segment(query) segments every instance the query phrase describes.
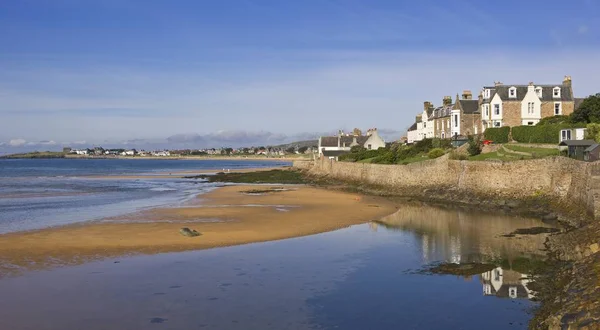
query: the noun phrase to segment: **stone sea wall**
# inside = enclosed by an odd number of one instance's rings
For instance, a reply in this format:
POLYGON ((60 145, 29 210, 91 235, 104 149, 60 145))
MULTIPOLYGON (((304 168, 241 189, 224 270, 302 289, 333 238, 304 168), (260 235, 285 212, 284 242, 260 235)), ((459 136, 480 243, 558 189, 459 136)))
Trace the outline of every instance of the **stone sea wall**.
POLYGON ((600 218, 600 204, 595 197, 600 191, 595 188, 600 188, 600 163, 588 163, 577 161, 564 157, 558 157, 508 162, 482 161, 465 161, 451 160, 445 157, 406 165, 388 165, 340 162, 328 159, 322 159, 315 161, 294 162, 294 167, 309 170, 310 174, 341 180, 374 185, 386 188, 401 195, 421 195, 430 191, 450 190, 475 195, 516 200, 543 196, 574 209, 579 209, 600 218))

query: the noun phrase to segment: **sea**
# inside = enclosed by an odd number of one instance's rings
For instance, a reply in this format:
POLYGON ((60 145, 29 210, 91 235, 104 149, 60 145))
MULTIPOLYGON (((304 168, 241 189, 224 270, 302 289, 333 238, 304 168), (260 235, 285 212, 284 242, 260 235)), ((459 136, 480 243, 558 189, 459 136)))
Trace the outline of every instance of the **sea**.
POLYGON ((218 185, 194 180, 175 178, 159 178, 159 176, 177 173, 190 174, 209 170, 230 171, 238 169, 288 166, 292 163, 287 161, 235 160, 172 160, 150 159, 146 160, 124 159, 0 159, 0 234, 19 231, 33 230, 100 219, 138 211, 147 208, 162 206, 176 206, 216 187, 218 185), (118 176, 140 176, 136 179, 117 179, 118 176))
MULTIPOLYGON (((362 330, 367 329, 526 329, 536 307, 531 282, 531 266, 544 261, 543 236, 506 237, 516 229, 547 226, 537 219, 482 212, 450 207, 442 208, 421 203, 400 203, 396 212, 375 221, 317 235, 206 250, 142 255, 126 255, 30 271, 0 278, 0 329, 22 330, 87 329, 229 329, 233 330, 326 329, 362 330), (440 274, 427 271, 440 264, 467 265, 492 264, 486 269, 457 274, 440 274)), ((48 160, 0 160, 0 241, 4 233, 70 224, 161 205, 177 205, 216 185, 192 182, 198 180, 153 178, 157 174, 198 171, 279 166, 289 164, 269 161, 85 160, 52 159, 48 160), (143 175, 142 179, 110 180, 106 176, 143 175)))

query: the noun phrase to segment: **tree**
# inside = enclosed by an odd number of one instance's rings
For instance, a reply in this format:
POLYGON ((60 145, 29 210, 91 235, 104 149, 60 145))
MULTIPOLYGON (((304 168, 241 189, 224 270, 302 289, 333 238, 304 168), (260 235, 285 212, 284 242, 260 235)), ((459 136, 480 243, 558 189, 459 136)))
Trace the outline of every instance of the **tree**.
POLYGON ((595 123, 591 123, 586 126, 585 137, 585 139, 595 140, 596 142, 600 142, 600 124, 595 123))
POLYGON ((304 154, 308 149, 308 147, 306 146, 302 146, 304 147, 300 147, 298 150, 298 151, 300 154, 304 154))
POLYGON ((471 136, 470 135, 469 139, 467 151, 468 151, 469 155, 474 156, 478 155, 482 152, 483 144, 480 138, 471 136))
POLYGON ((595 94, 597 95, 592 95, 586 98, 576 110, 571 114, 571 121, 574 123, 596 123, 600 122, 600 93, 595 94))
POLYGON ((288 153, 292 154, 295 153, 296 149, 295 151, 295 147, 288 147, 285 151, 288 153))
POLYGON ((351 147, 351 153, 358 153, 366 150, 367 149, 362 146, 358 145, 351 147))

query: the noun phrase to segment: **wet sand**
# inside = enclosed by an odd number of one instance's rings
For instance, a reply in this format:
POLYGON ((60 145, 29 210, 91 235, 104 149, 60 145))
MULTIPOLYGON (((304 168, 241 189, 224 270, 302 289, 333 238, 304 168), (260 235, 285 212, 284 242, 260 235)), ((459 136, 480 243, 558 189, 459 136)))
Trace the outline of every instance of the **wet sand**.
POLYGON ((66 264, 77 264, 96 259, 142 253, 146 254, 203 249, 296 237, 329 231, 378 219, 395 211, 394 205, 385 199, 314 188, 306 186, 285 186, 291 190, 262 194, 248 194, 243 192, 253 189, 265 189, 265 185, 225 186, 202 196, 195 205, 179 208, 154 209, 122 217, 95 222, 34 231, 0 235, 0 277, 31 269, 39 269, 66 264), (198 237, 185 237, 178 232, 181 227, 188 227, 203 233, 198 237))
POLYGON ((131 175, 105 175, 83 176, 81 178, 96 179, 107 179, 111 180, 120 179, 172 179, 183 178, 188 176, 210 174, 215 174, 220 172, 233 173, 243 173, 263 171, 267 171, 277 169, 284 169, 289 167, 284 166, 280 167, 251 168, 235 169, 196 170, 198 171, 193 170, 170 172, 162 172, 145 174, 131 175))

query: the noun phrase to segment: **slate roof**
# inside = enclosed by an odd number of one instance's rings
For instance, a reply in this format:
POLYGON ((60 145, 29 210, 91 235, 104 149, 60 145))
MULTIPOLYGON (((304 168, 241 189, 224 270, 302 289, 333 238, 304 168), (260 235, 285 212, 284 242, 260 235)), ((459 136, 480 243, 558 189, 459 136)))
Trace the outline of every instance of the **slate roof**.
MULTIPOLYGON (((509 85, 503 84, 503 85, 483 87, 486 89, 490 89, 490 99, 484 99, 483 103, 489 103, 497 93, 503 101, 522 101, 527 93, 528 89, 528 85, 509 85), (517 92, 516 98, 509 98, 509 90, 511 87, 515 87, 517 92)), ((572 88, 561 84, 556 85, 533 85, 536 87, 542 87, 542 95, 541 102, 560 101, 574 101, 574 98, 572 94, 572 88), (553 91, 554 87, 560 87, 561 91, 561 98, 553 98, 553 91)))
POLYGON ((459 102, 464 114, 471 114, 478 113, 479 111, 479 101, 477 100, 459 100, 459 102))
POLYGON ((509 292, 510 287, 516 287, 517 291, 516 294, 517 292, 516 298, 528 298, 528 293, 525 287, 521 284, 503 284, 497 292, 495 293, 497 297, 504 298, 508 298, 510 297, 509 292))
MULTIPOLYGON (((327 136, 325 137, 321 137, 321 147, 337 147, 338 145, 338 137, 336 136, 327 136)), ((350 146, 353 142, 354 136, 344 136, 340 137, 340 147, 343 147, 345 142, 346 147, 350 147, 350 146)), ((360 145, 364 145, 364 143, 368 140, 369 136, 357 136, 356 139, 358 144, 360 145)))
POLYGON ((597 143, 593 140, 565 140, 561 142, 560 142, 559 146, 583 146, 588 147, 593 145, 597 143))
POLYGON ((334 137, 321 137, 321 147, 337 147, 338 145, 338 137, 336 136, 332 136, 334 137))
POLYGON ((433 117, 431 118, 441 118, 448 117, 452 114, 451 113, 452 108, 453 110, 454 104, 450 104, 452 105, 441 106, 434 108, 432 112, 433 112, 433 117))
POLYGON ((594 144, 584 150, 584 152, 591 152, 597 148, 600 147, 600 145, 596 143, 597 144, 594 144))
POLYGON ((413 123, 415 124, 412 124, 408 130, 409 131, 413 131, 417 130, 417 123, 413 123))

